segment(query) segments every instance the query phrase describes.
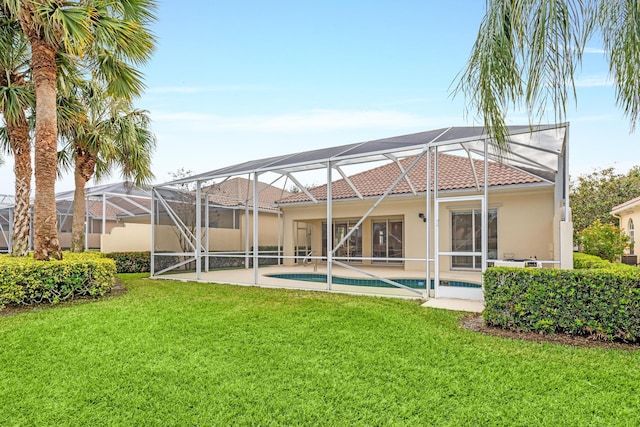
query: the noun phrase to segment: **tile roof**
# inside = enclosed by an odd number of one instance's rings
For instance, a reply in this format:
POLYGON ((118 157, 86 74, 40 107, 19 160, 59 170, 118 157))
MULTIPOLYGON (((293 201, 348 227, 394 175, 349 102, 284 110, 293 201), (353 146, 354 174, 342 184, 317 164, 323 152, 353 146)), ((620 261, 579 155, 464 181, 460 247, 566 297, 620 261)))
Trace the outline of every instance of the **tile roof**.
POLYGON ((612 208, 611 213, 614 214, 624 210, 627 208, 635 207, 640 201, 640 196, 635 198, 627 201, 612 208))
MULTIPOLYGON (((249 207, 253 205, 253 180, 249 180, 245 178, 236 177, 222 182, 222 183, 202 188, 202 192, 210 195, 210 202, 216 204, 223 206, 244 206, 247 199, 249 207)), ((258 181, 258 195, 259 207, 265 209, 272 209, 275 202, 284 198, 290 197, 293 193, 277 187, 258 181)))
MULTIPOLYGON (((445 154, 438 154, 438 190, 449 190, 470 189, 475 187, 475 180, 470 161, 467 157, 445 154)), ((400 168, 394 162, 353 175, 349 177, 362 196, 366 197, 382 195, 387 189, 401 174, 400 168)), ((488 182, 490 187, 495 187, 520 184, 543 183, 541 179, 496 162, 488 162, 489 177, 488 182)), ((409 179, 417 192, 426 192, 426 158, 422 157, 408 174, 409 179)), ((333 200, 342 199, 357 198, 356 194, 344 179, 333 182, 332 189, 333 200)), ((294 203, 311 201, 305 193, 300 192, 280 201, 280 203, 294 203)), ((308 190, 317 200, 326 200, 327 187, 326 184, 308 190)), ((402 194, 411 193, 411 189, 404 178, 389 194, 402 194)), ((473 159, 474 165, 481 186, 484 180, 484 161, 473 159)), ((415 160, 414 156, 399 160, 405 170, 415 160)), ((431 172, 433 186, 433 157, 431 172)))

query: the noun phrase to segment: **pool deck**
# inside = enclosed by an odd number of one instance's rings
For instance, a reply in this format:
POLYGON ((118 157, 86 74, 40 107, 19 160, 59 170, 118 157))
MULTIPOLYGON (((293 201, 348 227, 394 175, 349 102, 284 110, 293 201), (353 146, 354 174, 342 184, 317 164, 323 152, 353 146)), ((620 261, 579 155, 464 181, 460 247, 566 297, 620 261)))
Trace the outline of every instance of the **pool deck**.
MULTIPOLYGON (((258 268, 258 279, 256 284, 253 269, 233 269, 202 272, 200 279, 196 280, 195 272, 168 274, 156 277, 162 279, 254 286, 302 290, 327 291, 352 294, 395 297, 414 299, 425 299, 424 289, 413 292, 400 288, 387 288, 367 286, 341 285, 333 283, 329 290, 326 283, 295 280, 269 277, 274 274, 327 274, 326 265, 319 265, 316 270, 312 264, 304 266, 266 266, 258 268)), ((424 279, 424 272, 412 270, 406 270, 402 267, 374 266, 361 267, 358 267, 376 276, 393 279, 424 279)), ((481 311, 484 306, 482 302, 456 299, 429 298, 427 304, 432 307, 474 312, 481 311)), ((440 279, 474 283, 480 283, 481 275, 477 272, 447 272, 441 274, 440 279)), ((339 266, 333 266, 332 271, 333 276, 360 279, 372 279, 368 275, 339 266)))

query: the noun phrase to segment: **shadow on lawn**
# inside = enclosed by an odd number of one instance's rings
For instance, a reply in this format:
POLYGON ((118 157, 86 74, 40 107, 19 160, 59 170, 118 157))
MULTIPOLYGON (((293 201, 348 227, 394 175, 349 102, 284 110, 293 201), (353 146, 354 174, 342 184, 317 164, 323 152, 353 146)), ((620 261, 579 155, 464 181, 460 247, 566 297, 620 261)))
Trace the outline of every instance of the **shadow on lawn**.
POLYGON ((617 341, 610 341, 598 340, 592 336, 577 336, 566 334, 543 334, 532 332, 519 332, 496 327, 489 326, 484 323, 481 314, 474 314, 463 318, 460 320, 460 326, 467 330, 497 337, 515 339, 540 343, 548 343, 566 345, 583 348, 596 348, 611 349, 634 350, 640 350, 640 343, 628 343, 617 341))
POLYGON ((16 315, 23 313, 41 311, 39 310, 82 304, 114 298, 125 294, 127 290, 116 276, 114 285, 110 292, 101 297, 94 298, 92 297, 82 297, 54 304, 15 305, 8 305, 0 310, 0 317, 4 317, 16 315))

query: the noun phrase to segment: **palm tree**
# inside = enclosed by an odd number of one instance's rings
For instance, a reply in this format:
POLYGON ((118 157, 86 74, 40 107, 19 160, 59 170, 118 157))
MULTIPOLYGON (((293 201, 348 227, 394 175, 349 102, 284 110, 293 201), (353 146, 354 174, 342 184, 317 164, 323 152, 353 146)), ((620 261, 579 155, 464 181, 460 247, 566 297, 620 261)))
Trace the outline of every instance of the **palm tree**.
POLYGON ((108 95, 104 87, 94 80, 84 84, 79 90, 79 99, 84 108, 84 120, 78 122, 66 132, 65 139, 69 142, 65 148, 68 158, 73 158, 75 187, 74 197, 71 250, 78 253, 85 249, 85 185, 94 176, 98 180, 110 174, 114 167, 121 168, 123 180, 140 186, 148 184, 153 177, 151 170, 151 156, 155 148, 155 137, 150 128, 150 119, 147 111, 134 109, 130 100, 108 95))
POLYGON ((632 0, 488 0, 486 12, 468 63, 457 80, 453 94, 462 93, 466 96, 471 109, 478 113, 499 147, 506 148, 508 133, 504 123, 508 108, 524 105, 527 109, 531 120, 542 118, 547 107, 554 108, 557 121, 562 121, 566 115, 567 100, 576 97, 574 74, 581 61, 586 42, 592 37, 601 37, 615 87, 618 105, 629 118, 631 130, 635 129, 640 109, 640 44, 637 39, 640 32, 640 3, 632 0))
POLYGON ((155 0, 138 0, 134 2, 125 0, 4 0, 3 4, 19 19, 23 31, 31 45, 31 61, 36 102, 35 149, 35 163, 36 196, 34 203, 34 257, 39 260, 62 259, 58 237, 56 219, 55 186, 57 158, 56 80, 57 76, 56 57, 59 51, 63 51, 104 80, 110 93, 128 97, 138 95, 143 87, 141 74, 130 64, 140 64, 149 59, 154 43, 153 37, 146 26, 154 19, 155 0))
POLYGON ((29 248, 30 220, 30 199, 32 174, 31 159, 31 143, 26 111, 32 109, 35 103, 29 77, 30 72, 29 59, 30 55, 28 42, 22 33, 19 23, 8 15, 4 10, 0 9, 0 111, 4 117, 5 125, 4 131, 0 133, 0 145, 14 157, 15 193, 14 217, 12 235, 12 256, 24 256, 28 254, 29 248))

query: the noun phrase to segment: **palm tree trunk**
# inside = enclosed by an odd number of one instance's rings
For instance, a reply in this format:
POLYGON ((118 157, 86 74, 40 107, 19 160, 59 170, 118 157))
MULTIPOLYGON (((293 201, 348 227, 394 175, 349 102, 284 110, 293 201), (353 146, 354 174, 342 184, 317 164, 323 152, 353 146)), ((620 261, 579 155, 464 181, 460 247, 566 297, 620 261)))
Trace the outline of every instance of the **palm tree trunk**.
POLYGON ((36 99, 35 161, 35 175, 36 191, 34 205, 34 256, 36 260, 63 259, 58 236, 55 191, 55 185, 57 166, 57 132, 56 109, 56 73, 55 50, 39 37, 29 37, 32 49, 32 59, 33 77, 36 99))
POLYGON ((95 159, 87 152, 77 147, 76 151, 74 177, 75 185, 73 211, 72 236, 71 251, 76 252, 83 252, 85 249, 85 213, 86 209, 85 190, 85 185, 93 175, 95 168, 95 159))
POLYGON ((30 214, 29 210, 32 173, 31 160, 31 153, 28 132, 28 125, 23 111, 20 118, 15 123, 7 123, 7 128, 12 151, 14 158, 15 192, 14 221, 12 235, 12 256, 26 256, 29 251, 30 219, 30 214))

